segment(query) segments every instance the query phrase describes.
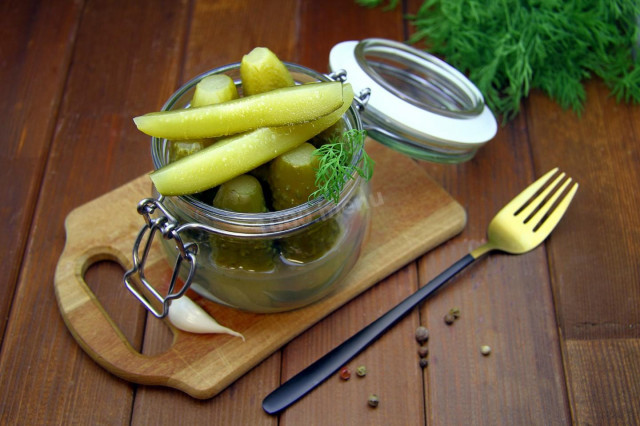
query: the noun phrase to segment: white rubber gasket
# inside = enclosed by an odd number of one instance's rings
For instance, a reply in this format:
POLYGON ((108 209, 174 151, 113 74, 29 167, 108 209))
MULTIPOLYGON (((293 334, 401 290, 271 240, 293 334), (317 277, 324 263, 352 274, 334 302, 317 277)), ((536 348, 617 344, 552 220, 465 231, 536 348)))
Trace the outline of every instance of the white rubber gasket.
MULTIPOLYGON (((329 62, 331 71, 345 70, 347 74, 347 80, 353 87, 356 94, 365 89, 372 89, 367 106, 381 116, 376 118, 381 120, 394 121, 413 132, 415 136, 450 145, 457 148, 464 147, 471 149, 476 149, 484 144, 494 137, 497 132, 497 122, 490 109, 485 104, 479 114, 465 117, 455 117, 443 115, 417 106, 400 98, 378 83, 363 70, 356 59, 355 50, 360 41, 344 41, 333 47, 330 53, 329 62)), ((445 68, 447 72, 464 81, 482 96, 472 83, 461 73, 453 67, 434 57, 430 61, 437 61, 439 66, 445 68)), ((421 51, 422 55, 429 55, 421 51)))

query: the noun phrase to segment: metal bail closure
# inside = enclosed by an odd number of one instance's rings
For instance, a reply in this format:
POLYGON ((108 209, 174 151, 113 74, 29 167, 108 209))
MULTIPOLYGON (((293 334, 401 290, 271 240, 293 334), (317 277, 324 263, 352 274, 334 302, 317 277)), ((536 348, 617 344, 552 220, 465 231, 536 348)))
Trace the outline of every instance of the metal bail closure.
POLYGON ((151 198, 142 200, 138 205, 138 213, 144 217, 146 223, 141 229, 134 243, 132 253, 133 267, 124 274, 124 282, 129 291, 145 306, 148 311, 158 318, 162 318, 167 315, 171 300, 181 297, 190 286, 196 270, 196 261, 197 245, 193 243, 184 244, 177 228, 177 221, 165 208, 162 203, 163 197, 156 199, 151 198), (165 239, 173 239, 179 252, 176 258, 171 279, 165 296, 155 289, 153 285, 146 279, 144 270, 154 237, 158 230, 165 239), (180 288, 176 288, 180 270, 184 260, 189 264, 189 271, 184 283, 180 288), (157 209, 162 213, 156 218, 150 217, 157 209), (161 305, 161 309, 156 307, 158 301, 161 305), (137 285, 136 281, 141 284, 142 289, 137 285), (153 304, 154 298, 157 302, 153 304))

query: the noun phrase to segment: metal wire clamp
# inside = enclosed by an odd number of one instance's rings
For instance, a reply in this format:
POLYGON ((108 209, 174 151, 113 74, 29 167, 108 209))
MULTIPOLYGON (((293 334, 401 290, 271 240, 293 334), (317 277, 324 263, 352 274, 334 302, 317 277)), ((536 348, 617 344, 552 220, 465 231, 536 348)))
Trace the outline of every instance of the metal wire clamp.
POLYGON ((184 244, 177 228, 178 222, 166 209, 162 203, 164 197, 160 195, 157 199, 151 198, 144 199, 139 202, 137 210, 144 218, 145 224, 139 232, 133 246, 132 255, 133 267, 124 274, 124 281, 127 288, 146 308, 150 312, 159 319, 167 315, 171 300, 181 297, 189 287, 195 274, 196 264, 197 245, 193 243, 184 244), (174 239, 178 253, 166 296, 161 295, 146 278, 144 269, 154 236, 158 231, 166 239, 174 239), (176 289, 180 268, 185 260, 189 266, 189 271, 184 283, 180 288, 176 289), (161 310, 154 306, 149 296, 145 295, 134 281, 138 281, 151 297, 161 303, 161 310), (152 215, 157 209, 162 213, 154 219, 152 215), (142 255, 139 251, 142 246, 142 255))

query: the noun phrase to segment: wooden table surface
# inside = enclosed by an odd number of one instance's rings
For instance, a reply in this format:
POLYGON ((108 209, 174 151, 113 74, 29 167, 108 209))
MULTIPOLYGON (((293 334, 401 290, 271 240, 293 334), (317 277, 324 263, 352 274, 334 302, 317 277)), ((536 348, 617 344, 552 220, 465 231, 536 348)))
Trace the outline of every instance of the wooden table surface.
MULTIPOLYGON (((363 9, 351 1, 207 1, 7 0, 0 3, 0 71, 1 157, 0 223, 2 227, 0 306, 0 424, 172 424, 291 425, 546 424, 623 425, 640 424, 640 209, 637 187, 640 182, 640 107, 615 103, 600 80, 587 83, 587 106, 581 118, 563 109, 535 90, 523 104, 520 116, 500 128, 496 137, 470 161, 459 165, 417 163, 467 210, 468 222, 462 233, 398 271, 297 337, 212 399, 200 401, 172 389, 131 384, 106 372, 79 348, 60 317, 53 290, 54 270, 65 242, 64 219, 71 210, 151 170, 148 138, 136 130, 131 117, 157 109, 181 83, 202 72, 235 61, 256 46, 268 46, 283 59, 326 72, 330 48, 340 41, 373 37, 406 40, 413 28, 402 17, 420 6, 417 0, 391 11, 363 9), (349 364, 367 366, 370 373, 363 379, 330 379, 279 417, 268 416, 261 408, 261 400, 282 382, 335 346, 483 241, 487 224, 496 211, 537 176, 558 165, 582 185, 564 220, 544 245, 523 256, 494 254, 471 267, 349 364), (431 329, 429 367, 418 368, 414 332, 419 323, 431 329), (444 325, 443 315, 453 306, 460 306, 462 317, 451 327, 444 325), (378 393, 381 403, 375 410, 367 407, 368 393, 378 393), (490 357, 480 356, 479 347, 486 344, 493 348, 490 357)), ((121 284, 122 266, 104 261, 88 269, 85 279, 133 345, 144 353, 160 352, 170 344, 169 334, 157 320, 148 316, 121 284)))

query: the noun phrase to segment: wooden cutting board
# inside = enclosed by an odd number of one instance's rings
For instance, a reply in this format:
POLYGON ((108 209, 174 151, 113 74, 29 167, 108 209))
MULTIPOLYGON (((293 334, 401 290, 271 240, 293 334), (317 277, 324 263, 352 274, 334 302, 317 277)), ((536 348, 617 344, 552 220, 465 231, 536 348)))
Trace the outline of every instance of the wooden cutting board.
MULTIPOLYGON (((338 290, 313 305, 290 312, 273 314, 253 314, 225 307, 195 296, 195 300, 222 324, 244 334, 246 341, 227 335, 197 335, 176 330, 166 321, 174 335, 173 345, 164 353, 152 356, 141 354, 133 348, 102 307, 84 280, 84 273, 94 263, 106 259, 118 262, 127 270, 131 267, 131 252, 134 239, 144 223, 136 208, 138 201, 150 196, 151 186, 148 176, 143 176, 72 211, 65 220, 66 244, 57 266, 54 282, 55 292, 61 314, 67 326, 78 343, 96 362, 117 376, 140 384, 163 385, 179 389, 194 397, 203 399, 214 396, 286 343, 351 299, 432 248, 460 232, 466 224, 466 214, 463 208, 429 177, 413 160, 376 143, 369 143, 367 150, 377 163, 371 185, 372 220, 369 237, 357 263, 338 290)), ((171 271, 158 243, 153 246, 145 270, 150 281, 161 280, 168 282, 171 271)), ((118 291, 129 292, 121 282, 113 284, 118 291)))

